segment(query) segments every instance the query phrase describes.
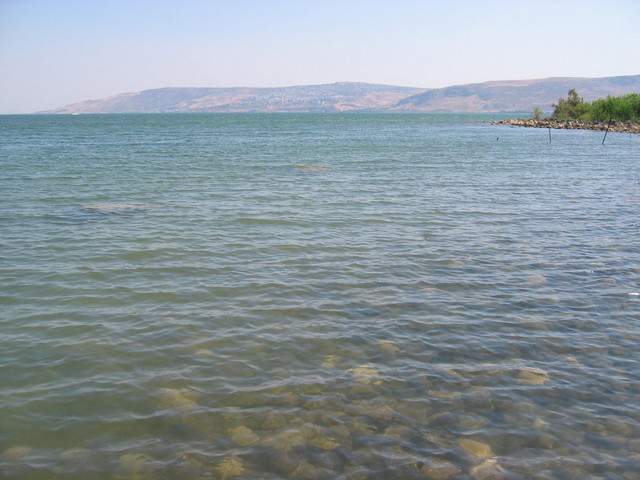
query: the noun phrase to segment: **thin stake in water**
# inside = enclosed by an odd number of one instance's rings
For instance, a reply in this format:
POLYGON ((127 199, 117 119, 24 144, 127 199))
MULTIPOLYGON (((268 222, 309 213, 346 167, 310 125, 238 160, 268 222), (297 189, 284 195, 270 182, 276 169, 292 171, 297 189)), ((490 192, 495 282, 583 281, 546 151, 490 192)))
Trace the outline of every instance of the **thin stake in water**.
POLYGON ((602 141, 602 145, 604 145, 604 143, 612 121, 612 118, 610 118, 609 122, 606 129, 605 134, 602 141))

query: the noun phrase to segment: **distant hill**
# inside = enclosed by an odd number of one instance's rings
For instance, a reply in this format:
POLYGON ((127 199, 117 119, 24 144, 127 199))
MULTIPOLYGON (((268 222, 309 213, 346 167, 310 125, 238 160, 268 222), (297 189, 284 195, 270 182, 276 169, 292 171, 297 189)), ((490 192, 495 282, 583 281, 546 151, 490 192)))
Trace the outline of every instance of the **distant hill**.
POLYGON ((396 111, 419 112, 530 112, 537 106, 549 114, 552 110, 551 104, 558 102, 559 97, 566 97, 568 90, 575 88, 586 101, 591 101, 609 96, 617 96, 636 92, 640 93, 640 75, 598 78, 552 78, 531 80, 495 81, 434 89, 408 97, 398 102, 391 110, 396 111))
POLYGON ((164 88, 148 90, 135 93, 126 93, 98 100, 91 100, 68 105, 45 113, 114 113, 203 112, 336 112, 353 110, 366 111, 375 111, 388 109, 407 97, 425 91, 425 89, 358 83, 336 83, 324 85, 283 87, 277 88, 164 88))
POLYGON ((551 112, 551 105, 566 95, 569 89, 575 88, 586 101, 640 91, 640 75, 597 78, 554 78, 527 80, 497 81, 430 89, 347 82, 321 85, 268 88, 161 88, 132 93, 125 93, 102 99, 79 102, 42 113, 150 113, 173 112, 339 112, 352 111, 375 112, 531 112, 536 106, 547 112, 551 112))

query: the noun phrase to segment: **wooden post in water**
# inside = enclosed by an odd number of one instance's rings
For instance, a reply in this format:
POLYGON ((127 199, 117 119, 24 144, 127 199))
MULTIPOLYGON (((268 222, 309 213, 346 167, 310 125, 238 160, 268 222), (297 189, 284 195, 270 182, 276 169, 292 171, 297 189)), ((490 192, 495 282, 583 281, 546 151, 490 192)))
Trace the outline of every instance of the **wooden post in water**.
POLYGON ((550 144, 551 142, 551 127, 548 127, 549 141, 550 144))
POLYGON ((610 126, 613 119, 611 117, 610 120, 608 124, 606 129, 605 134, 602 141, 602 144, 603 146, 610 126))

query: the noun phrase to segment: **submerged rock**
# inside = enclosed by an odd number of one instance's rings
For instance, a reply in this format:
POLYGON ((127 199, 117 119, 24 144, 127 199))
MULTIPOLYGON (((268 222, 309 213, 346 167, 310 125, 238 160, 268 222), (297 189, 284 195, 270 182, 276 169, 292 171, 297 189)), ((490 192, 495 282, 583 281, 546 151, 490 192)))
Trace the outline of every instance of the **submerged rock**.
POLYGON ((459 445, 469 452, 477 457, 482 458, 493 457, 494 454, 491 448, 488 444, 475 440, 467 438, 463 438, 458 440, 459 445))
POLYGON ((263 430, 275 430, 282 427, 287 424, 287 419, 284 414, 280 414, 274 411, 269 411, 263 418, 262 424, 259 426, 263 430))
POLYGON ((390 353, 394 353, 398 351, 399 347, 394 344, 393 342, 386 340, 378 342, 378 346, 383 352, 390 353))
POLYGON ((261 438, 256 434, 249 428, 245 426, 240 426, 235 428, 234 428, 229 431, 232 441, 240 446, 246 447, 257 443, 261 438))
POLYGON ((507 472, 502 467, 495 458, 492 458, 487 460, 481 464, 473 468, 470 472, 473 477, 478 480, 499 480, 504 478, 507 472))
POLYGON ((548 373, 541 369, 532 367, 522 368, 518 373, 517 378, 528 383, 535 384, 543 384, 550 380, 548 373))
POLYGON ((243 475, 245 473, 245 469, 242 461, 238 456, 235 456, 227 458, 215 467, 215 471, 218 473, 220 480, 225 480, 243 475))
POLYGON ((578 365, 582 364, 581 363, 579 360, 572 356, 568 356, 566 359, 567 362, 571 364, 578 365))
POLYGON ((267 448, 263 455, 262 462, 271 470, 284 475, 289 475, 296 470, 303 460, 300 456, 294 453, 286 452, 273 448, 267 448))
POLYGON ((296 428, 292 428, 279 432, 275 435, 264 440, 264 444, 282 452, 286 452, 298 446, 303 446, 310 439, 314 437, 318 434, 318 428, 311 424, 304 424, 296 428))
POLYGON ((333 425, 327 429, 327 435, 336 440, 342 446, 348 449, 352 447, 352 433, 347 425, 333 425))
POLYGON ((533 424, 535 429, 542 431, 546 431, 549 427, 549 424, 543 419, 539 417, 534 420, 533 424))
POLYGON ((28 454, 32 451, 32 447, 22 446, 14 446, 8 448, 2 452, 1 457, 5 459, 12 460, 18 459, 28 454))
POLYGON ((310 439, 308 443, 313 446, 322 450, 332 450, 341 446, 334 438, 327 436, 318 436, 318 437, 310 439))
POLYGON ((526 284, 531 285, 543 283, 547 282, 547 278, 541 275, 533 275, 527 279, 526 284))
POLYGON ((144 454, 125 454, 120 457, 119 462, 123 471, 135 478, 140 478, 140 475, 144 473, 151 474, 151 462, 153 462, 152 458, 144 454))
POLYGON ((327 478, 331 478, 330 472, 315 466, 307 462, 301 462, 298 466, 291 474, 292 477, 307 480, 326 480, 327 478))
POLYGON ((103 202, 99 203, 92 203, 83 205, 82 208, 87 210, 104 213, 117 213, 129 211, 145 210, 149 208, 148 204, 136 202, 103 202))
POLYGON ((195 357, 200 358, 206 358, 213 357, 215 353, 210 350, 204 349, 198 349, 194 354, 195 357))
POLYGON ((460 473, 462 471, 452 463, 445 460, 434 458, 429 458, 425 464, 420 467, 420 473, 430 480, 446 480, 460 473))
POLYGON ((377 426, 371 422, 368 417, 363 416, 354 418, 352 422, 350 422, 349 427, 351 433, 355 436, 361 435, 368 436, 373 435, 377 430, 377 426))
POLYGON ((337 366, 340 362, 341 360, 338 356, 334 355, 328 355, 322 363, 322 366, 326 368, 333 368, 337 366))
POLYGON ((491 422, 488 418, 475 414, 454 413, 448 412, 442 412, 444 413, 437 414, 429 418, 429 424, 444 426, 449 429, 453 428, 468 431, 480 429, 490 424, 491 422))
POLYGON ((68 449, 61 452, 61 456, 64 460, 69 461, 75 462, 87 457, 90 455, 91 451, 87 449, 81 448, 71 448, 73 449, 68 449))
POLYGON ((483 387, 476 387, 478 388, 473 388, 469 391, 465 392, 463 400, 466 408, 470 411, 487 411, 494 410, 493 394, 489 388, 483 387))
POLYGON ((162 388, 160 391, 161 396, 160 403, 160 408, 176 408, 181 411, 188 412, 197 408, 198 406, 194 399, 195 395, 192 391, 185 389, 162 388))
POLYGON ((372 364, 368 363, 348 370, 348 373, 351 373, 355 378, 358 383, 372 385, 377 385, 381 383, 381 381, 379 378, 379 374, 372 364))
POLYGON ((451 391, 430 390, 427 393, 429 397, 441 399, 451 399, 458 398, 461 396, 461 392, 451 391))
POLYGON ((296 165, 294 168, 299 171, 326 171, 331 170, 331 167, 327 166, 317 165, 296 165))
POLYGON ((412 428, 404 425, 396 424, 392 424, 386 428, 383 434, 386 437, 402 440, 405 440, 411 438, 415 432, 412 428))

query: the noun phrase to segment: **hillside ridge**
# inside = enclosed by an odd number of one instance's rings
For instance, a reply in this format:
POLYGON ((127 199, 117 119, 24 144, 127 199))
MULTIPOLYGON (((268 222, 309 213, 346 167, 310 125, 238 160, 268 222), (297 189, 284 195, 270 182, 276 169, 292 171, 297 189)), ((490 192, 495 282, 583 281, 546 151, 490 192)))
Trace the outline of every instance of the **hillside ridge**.
POLYGON ((503 80, 451 86, 433 89, 353 82, 340 82, 328 84, 284 87, 167 87, 124 93, 100 99, 82 101, 40 113, 68 114, 73 113, 157 113, 180 112, 401 112, 447 113, 452 112, 482 113, 497 112, 527 112, 538 106, 548 113, 552 104, 574 87, 587 101, 640 91, 640 75, 625 76, 594 78, 570 77, 556 77, 527 80, 503 80))

